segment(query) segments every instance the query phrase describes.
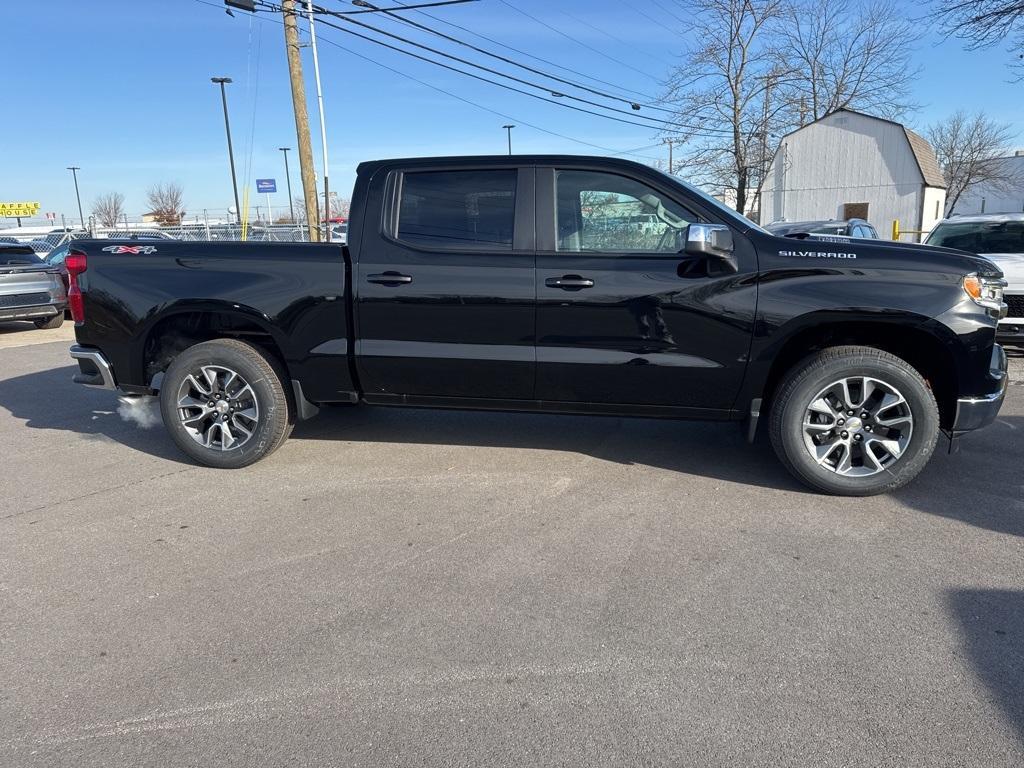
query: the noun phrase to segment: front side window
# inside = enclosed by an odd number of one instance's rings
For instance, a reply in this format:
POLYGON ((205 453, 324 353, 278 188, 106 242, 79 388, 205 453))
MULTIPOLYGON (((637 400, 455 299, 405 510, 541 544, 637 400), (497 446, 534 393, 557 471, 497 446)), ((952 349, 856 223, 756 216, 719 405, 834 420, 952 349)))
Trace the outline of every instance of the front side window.
POLYGON ((686 229, 697 217, 664 194, 634 179, 605 172, 566 170, 556 172, 556 202, 557 250, 568 252, 607 252, 678 253, 685 245, 686 229))
POLYGON ((515 213, 516 169, 408 172, 402 177, 397 236, 399 240, 434 247, 480 247, 490 250, 512 249, 515 213))

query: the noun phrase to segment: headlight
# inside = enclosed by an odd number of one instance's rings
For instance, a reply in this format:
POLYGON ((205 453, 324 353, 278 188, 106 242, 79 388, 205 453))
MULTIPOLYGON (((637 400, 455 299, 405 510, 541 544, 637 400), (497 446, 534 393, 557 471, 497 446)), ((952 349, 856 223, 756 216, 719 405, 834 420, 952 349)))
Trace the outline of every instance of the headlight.
POLYGON ((1007 281, 998 278, 984 277, 973 273, 964 276, 962 281, 963 289, 972 300, 979 305, 988 309, 998 311, 1000 319, 1006 316, 1007 306, 1003 299, 1003 293, 1007 281))

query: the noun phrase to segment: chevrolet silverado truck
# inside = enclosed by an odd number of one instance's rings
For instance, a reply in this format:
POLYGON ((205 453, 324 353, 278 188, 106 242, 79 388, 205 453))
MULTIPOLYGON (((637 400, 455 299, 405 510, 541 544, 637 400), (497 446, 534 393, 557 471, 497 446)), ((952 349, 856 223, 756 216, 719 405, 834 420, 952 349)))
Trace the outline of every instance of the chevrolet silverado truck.
POLYGON ((812 489, 831 494, 865 495, 894 490, 919 474, 943 432, 951 439, 994 421, 1007 389, 1006 356, 994 337, 1005 308, 1001 271, 981 257, 946 248, 854 239, 839 243, 774 236, 697 189, 659 171, 625 160, 574 156, 504 156, 381 160, 358 166, 346 245, 75 240, 66 259, 76 336, 77 381, 134 396, 158 395, 164 423, 175 443, 195 461, 218 468, 240 468, 270 454, 287 438, 296 420, 310 418, 325 403, 676 418, 740 422, 751 442, 763 420, 782 464, 812 489))

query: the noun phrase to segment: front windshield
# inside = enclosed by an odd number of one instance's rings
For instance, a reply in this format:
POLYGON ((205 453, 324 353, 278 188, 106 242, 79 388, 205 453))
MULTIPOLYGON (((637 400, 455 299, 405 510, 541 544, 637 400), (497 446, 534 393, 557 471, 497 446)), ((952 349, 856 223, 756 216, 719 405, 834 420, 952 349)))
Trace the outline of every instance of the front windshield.
POLYGON ((957 222, 952 221, 940 223, 927 238, 926 244, 953 248, 979 254, 992 253, 1024 253, 1024 221, 957 222))
POLYGON ((673 182, 681 185, 707 205, 715 210, 738 226, 753 229, 766 234, 770 234, 767 230, 702 190, 674 176, 668 174, 663 171, 657 171, 663 176, 669 178, 673 182))

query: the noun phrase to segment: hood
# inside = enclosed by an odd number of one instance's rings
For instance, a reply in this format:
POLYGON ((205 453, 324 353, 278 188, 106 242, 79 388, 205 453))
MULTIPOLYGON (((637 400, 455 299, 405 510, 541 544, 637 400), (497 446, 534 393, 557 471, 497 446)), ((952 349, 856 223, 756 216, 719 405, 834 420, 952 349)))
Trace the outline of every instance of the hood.
POLYGON ((1024 253, 987 253, 982 256, 994 264, 1002 271, 1007 282, 1013 287, 1020 288, 1024 288, 1024 253))
POLYGON ((799 250, 805 249, 812 250, 840 250, 856 254, 858 258, 875 262, 880 266, 887 264, 900 269, 922 269, 964 274, 975 272, 988 276, 997 276, 1002 271, 991 259, 948 247, 874 239, 838 238, 829 243, 827 239, 797 239, 773 236, 776 244, 786 249, 799 250))

